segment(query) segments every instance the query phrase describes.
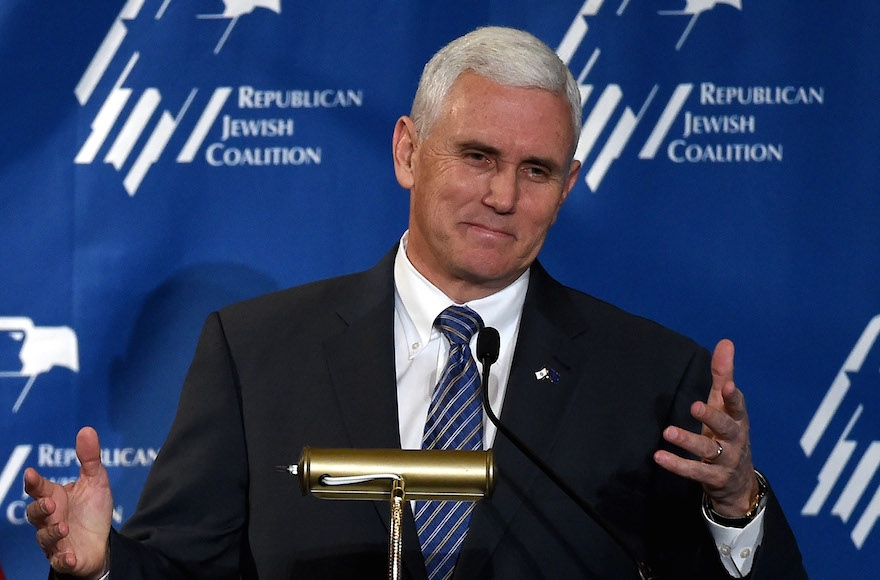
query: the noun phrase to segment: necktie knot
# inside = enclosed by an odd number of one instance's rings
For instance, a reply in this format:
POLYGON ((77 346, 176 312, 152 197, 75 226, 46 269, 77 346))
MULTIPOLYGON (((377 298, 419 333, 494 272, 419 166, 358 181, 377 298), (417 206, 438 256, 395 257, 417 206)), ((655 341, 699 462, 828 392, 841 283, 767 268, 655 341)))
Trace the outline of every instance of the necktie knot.
POLYGON ((447 338, 452 345, 457 345, 468 344, 474 335, 483 328, 484 324, 480 316, 473 310, 465 306, 460 306, 454 305, 447 308, 437 316, 434 324, 447 338))

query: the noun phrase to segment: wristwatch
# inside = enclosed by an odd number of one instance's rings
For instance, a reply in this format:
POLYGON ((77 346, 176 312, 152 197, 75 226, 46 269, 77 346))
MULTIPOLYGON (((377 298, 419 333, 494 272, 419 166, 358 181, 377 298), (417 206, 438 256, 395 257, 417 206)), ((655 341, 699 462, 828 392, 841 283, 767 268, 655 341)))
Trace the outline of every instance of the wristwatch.
POLYGON ((726 527, 739 528, 743 528, 753 521, 758 513, 763 509, 766 503, 766 498, 769 488, 766 478, 756 468, 755 473, 758 483, 758 490, 750 505, 749 509, 743 516, 737 517, 729 517, 719 514, 713 509, 712 504, 705 492, 703 498, 703 510, 706 517, 715 523, 726 527))

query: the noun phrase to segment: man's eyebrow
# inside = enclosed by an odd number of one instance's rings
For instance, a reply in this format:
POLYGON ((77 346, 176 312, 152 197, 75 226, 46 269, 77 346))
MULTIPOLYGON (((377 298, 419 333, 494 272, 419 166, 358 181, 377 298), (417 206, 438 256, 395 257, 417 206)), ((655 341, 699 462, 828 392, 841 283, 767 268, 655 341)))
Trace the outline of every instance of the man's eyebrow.
POLYGON ((467 140, 458 143, 457 147, 459 151, 463 151, 471 149, 494 155, 500 155, 500 150, 481 141, 475 140, 467 140))

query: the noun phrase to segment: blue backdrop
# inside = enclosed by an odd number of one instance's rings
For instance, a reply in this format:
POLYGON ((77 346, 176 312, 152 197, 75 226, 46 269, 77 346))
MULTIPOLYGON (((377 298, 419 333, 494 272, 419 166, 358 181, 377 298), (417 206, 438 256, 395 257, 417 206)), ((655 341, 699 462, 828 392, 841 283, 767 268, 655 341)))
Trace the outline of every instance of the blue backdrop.
POLYGON ((525 28, 546 41, 567 61, 583 89, 585 126, 578 154, 585 169, 542 253, 544 265, 565 282, 690 335, 710 348, 723 336, 737 343, 737 377, 751 410, 754 453, 783 502, 814 578, 856 578, 880 567, 880 396, 880 185, 878 92, 880 88, 880 4, 865 2, 710 0, 383 1, 302 3, 291 0, 138 0, 49 2, 5 0, 0 7, 0 265, 0 567, 10 579, 42 577, 46 563, 24 518, 23 469, 30 464, 60 482, 77 475, 73 436, 84 423, 99 429, 113 486, 117 525, 132 513, 141 485, 166 432, 201 323, 213 308, 266 291, 368 267, 394 243, 406 226, 408 198, 393 177, 389 143, 395 119, 407 113, 422 65, 443 44, 478 25, 495 24, 525 28))

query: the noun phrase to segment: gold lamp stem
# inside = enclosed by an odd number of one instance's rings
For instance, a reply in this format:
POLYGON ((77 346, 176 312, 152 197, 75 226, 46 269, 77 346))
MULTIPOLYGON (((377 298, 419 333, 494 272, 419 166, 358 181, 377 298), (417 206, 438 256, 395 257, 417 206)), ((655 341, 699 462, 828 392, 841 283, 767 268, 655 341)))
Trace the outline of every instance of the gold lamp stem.
POLYGON ((389 552, 389 580, 401 580, 402 556, 402 523, 405 499, 404 480, 401 478, 393 481, 391 492, 390 504, 391 508, 390 529, 389 552))

